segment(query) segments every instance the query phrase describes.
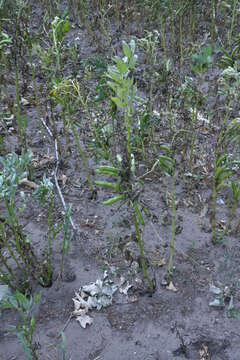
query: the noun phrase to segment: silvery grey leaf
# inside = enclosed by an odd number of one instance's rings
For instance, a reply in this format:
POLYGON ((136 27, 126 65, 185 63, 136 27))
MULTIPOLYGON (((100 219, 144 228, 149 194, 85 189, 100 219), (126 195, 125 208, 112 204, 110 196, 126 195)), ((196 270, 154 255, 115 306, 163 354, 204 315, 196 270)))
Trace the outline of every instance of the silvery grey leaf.
POLYGON ((210 305, 208 306, 217 307, 223 307, 224 306, 222 300, 218 299, 216 299, 208 304, 210 305))
POLYGON ((233 310, 234 309, 233 296, 232 297, 231 295, 230 300, 227 310, 233 310))
POLYGON ((210 288, 210 292, 211 292, 216 295, 220 295, 222 292, 222 290, 214 285, 211 285, 210 288))

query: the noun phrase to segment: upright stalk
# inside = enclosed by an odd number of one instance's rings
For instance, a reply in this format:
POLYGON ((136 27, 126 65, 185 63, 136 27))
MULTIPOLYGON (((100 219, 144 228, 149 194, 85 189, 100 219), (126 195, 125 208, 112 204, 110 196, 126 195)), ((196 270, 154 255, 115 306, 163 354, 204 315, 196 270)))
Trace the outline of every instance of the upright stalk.
POLYGON ((173 257, 174 250, 175 246, 175 219, 176 215, 175 200, 175 168, 173 165, 172 182, 171 194, 172 210, 172 222, 171 235, 170 254, 168 265, 168 275, 170 276, 172 271, 173 257))
POLYGON ((197 93, 196 104, 193 110, 192 117, 192 133, 193 131, 191 146, 190 157, 189 164, 190 170, 192 173, 193 169, 193 155, 196 138, 197 126, 198 115, 199 109, 199 102, 201 90, 203 76, 203 72, 201 72, 200 75, 200 79, 197 93))
POLYGON ((215 0, 211 0, 211 30, 210 28, 211 35, 211 39, 213 44, 214 44, 215 36, 215 15, 216 17, 215 10, 215 0))
POLYGON ((93 190, 93 186, 92 181, 90 175, 88 166, 84 151, 83 150, 81 146, 79 138, 75 128, 75 126, 73 123, 72 117, 70 111, 68 113, 69 118, 69 122, 73 133, 76 144, 80 154, 81 158, 82 159, 86 174, 87 174, 88 183, 91 191, 93 190))
POLYGON ((48 214, 48 248, 46 260, 47 264, 47 281, 51 281, 50 280, 52 276, 52 256, 53 252, 52 245, 52 240, 54 236, 53 232, 54 232, 53 228, 52 227, 52 212, 53 208, 54 200, 53 196, 51 194, 50 205, 49 203, 48 214))
POLYGON ((234 24, 236 15, 236 10, 237 10, 236 8, 237 4, 237 0, 233 0, 233 7, 232 18, 231 25, 229 33, 229 45, 231 45, 232 40, 232 36, 234 24))
MULTIPOLYGON (((7 238, 6 234, 3 228, 3 226, 0 222, 0 229, 1 239, 2 239, 4 244, 9 252, 9 253, 16 264, 18 269, 19 269, 23 276, 27 279, 28 277, 28 275, 24 268, 21 266, 14 253, 14 252, 9 244, 10 243, 7 238)), ((4 262, 5 267, 7 268, 5 264, 4 262)), ((10 270, 9 273, 11 274, 10 270)))
POLYGON ((151 292, 152 294, 154 290, 152 281, 149 277, 145 260, 144 253, 143 243, 140 231, 139 226, 135 213, 134 208, 132 203, 132 214, 135 227, 136 235, 138 242, 140 254, 140 258, 141 264, 143 271, 145 277, 148 283, 151 292))
POLYGON ((32 54, 32 47, 28 47, 28 51, 29 59, 32 75, 34 92, 35 96, 35 100, 37 107, 38 121, 40 126, 41 136, 42 138, 42 142, 44 139, 44 132, 43 125, 41 119, 41 111, 39 101, 39 95, 36 80, 35 74, 35 70, 33 65, 32 54))
POLYGON ((225 154, 226 142, 226 137, 224 140, 225 126, 227 121, 229 117, 229 114, 230 110, 233 100, 231 99, 228 104, 221 131, 220 132, 217 142, 217 145, 215 153, 215 157, 213 174, 214 174, 213 178, 212 191, 213 206, 212 211, 213 211, 211 220, 212 234, 212 240, 213 244, 216 244, 217 240, 216 233, 216 220, 217 200, 217 188, 216 177, 215 177, 218 167, 217 162, 219 157, 221 153, 225 154), (221 152, 222 145, 224 148, 221 152))
POLYGON ((15 84, 16 102, 16 107, 17 105, 16 112, 17 124, 19 136, 20 141, 21 145, 23 141, 22 134, 22 125, 20 115, 20 103, 19 86, 19 78, 18 71, 17 60, 15 60, 15 84))

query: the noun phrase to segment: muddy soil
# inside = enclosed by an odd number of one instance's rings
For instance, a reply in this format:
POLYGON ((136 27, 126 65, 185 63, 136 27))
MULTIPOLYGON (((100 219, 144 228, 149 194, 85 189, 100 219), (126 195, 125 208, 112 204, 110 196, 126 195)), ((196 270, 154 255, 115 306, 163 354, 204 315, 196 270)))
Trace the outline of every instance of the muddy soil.
MULTIPOLYGON (((61 358, 61 344, 60 331, 64 330, 67 342, 67 360, 160 360, 183 359, 240 360, 240 329, 238 311, 240 304, 239 270, 240 256, 239 232, 229 233, 222 242, 213 245, 211 241, 210 211, 211 207, 211 178, 202 171, 214 146, 214 129, 203 129, 197 144, 199 151, 195 156, 196 177, 189 175, 183 180, 180 165, 177 169, 176 196, 176 235, 172 277, 166 277, 171 237, 171 181, 158 169, 150 173, 145 182, 142 198, 150 214, 142 233, 149 274, 155 285, 154 293, 150 294, 140 266, 139 253, 130 212, 126 204, 119 209, 117 204, 106 208, 101 203, 110 197, 112 191, 96 188, 93 196, 89 188, 84 167, 75 144, 73 134, 69 131, 71 149, 63 158, 57 174, 65 204, 72 204, 72 217, 75 227, 74 236, 64 266, 63 277, 59 277, 61 250, 57 244, 63 239, 61 233, 56 237, 54 249, 54 270, 52 287, 44 288, 32 281, 32 292, 41 292, 42 296, 34 311, 36 321, 35 340, 40 360, 61 358), (132 286, 125 295, 118 292, 113 296, 113 304, 103 309, 89 311, 94 323, 83 329, 71 314, 74 308, 72 299, 80 287, 103 278, 105 270, 116 283, 123 276, 132 286), (210 291, 211 284, 222 290, 223 302, 221 307, 208 305, 216 298, 210 291)), ((122 6, 123 18, 118 26, 115 14, 109 16, 110 48, 97 20, 94 28, 96 34, 95 43, 86 26, 70 15, 71 29, 64 38, 65 46, 75 44, 77 48, 77 63, 67 57, 63 60, 65 77, 77 72, 80 78, 86 76, 87 69, 83 67, 83 60, 89 59, 88 71, 93 71, 92 59, 101 58, 110 63, 112 48, 121 56, 121 41, 131 37, 143 37, 145 29, 155 29, 158 23, 156 19, 140 21, 139 15, 133 18, 126 29, 124 4, 122 6)), ((56 168, 56 156, 53 138, 46 132, 42 143, 36 105, 33 100, 31 71, 29 67, 20 77, 21 96, 29 101, 22 107, 28 119, 27 136, 27 147, 33 151, 35 161, 34 182, 38 184, 44 173, 54 184, 54 172, 56 168)), ((48 211, 32 198, 33 190, 25 185, 19 188, 29 196, 28 204, 20 221, 39 255, 43 253, 48 229, 48 211)), ((11 310, 4 310, 1 315, 0 332, 0 360, 24 360, 26 356, 15 335, 6 335, 9 326, 20 322, 19 316, 11 310)), ((37 75, 37 85, 42 91, 41 97, 43 114, 48 125, 52 129, 51 114, 55 117, 62 149, 66 140, 62 133, 61 105, 47 105, 44 97, 49 91, 44 87, 46 80, 40 69, 37 75)), ((155 129, 155 140, 164 143, 170 133, 164 106, 164 81, 154 88, 154 109, 158 115, 163 109, 163 115, 156 116, 159 122, 155 129)), ((108 163, 95 155, 95 149, 88 147, 90 127, 82 109, 75 117, 83 118, 84 127, 78 131, 87 154, 92 178, 98 165, 108 163)), ((132 71, 138 84, 138 92, 143 98, 148 98, 149 82, 141 77, 147 66, 142 50, 138 48, 139 61, 137 70, 132 71)), ((202 12, 197 20, 194 41, 199 45, 210 28, 211 20, 207 11, 207 3, 203 1, 202 12)), ((2 134, 7 152, 20 152, 18 137, 13 125, 9 128, 3 127, 2 134)), ((229 219, 231 209, 227 206, 230 195, 222 190, 217 209, 220 225, 229 219)), ((189 72, 191 57, 187 57, 180 73, 172 76, 170 86, 174 91, 189 72)), ((202 91, 205 95, 213 85, 219 70, 212 66, 205 74, 202 91)), ((37 2, 33 6, 34 23, 37 30, 45 11, 44 6, 37 2)), ((62 218, 63 206, 55 187, 54 219, 56 223, 62 218)), ((151 170, 154 161, 140 159, 139 174, 151 170)), ((7 90, 14 98, 14 72, 12 71, 7 90)), ((168 55, 176 64, 172 71, 177 72, 177 55, 171 47, 168 55)), ((215 94, 207 99, 209 108, 214 108, 215 94)), ((219 14, 219 36, 224 36, 224 30, 221 26, 221 14, 219 14)), ((97 85, 97 78, 88 80, 89 88, 97 85)), ((232 224, 235 228, 239 215, 239 209, 232 224)), ((1 105, 2 111, 8 107, 5 100, 1 105)), ((159 44, 158 57, 164 53, 159 44)), ((170 44, 172 37, 167 32, 166 37, 170 44)), ((61 4, 62 11, 67 6, 65 2, 61 4)), ((35 58, 36 64, 38 70, 39 58, 35 58)), ((214 52, 214 62, 218 58, 214 52)))

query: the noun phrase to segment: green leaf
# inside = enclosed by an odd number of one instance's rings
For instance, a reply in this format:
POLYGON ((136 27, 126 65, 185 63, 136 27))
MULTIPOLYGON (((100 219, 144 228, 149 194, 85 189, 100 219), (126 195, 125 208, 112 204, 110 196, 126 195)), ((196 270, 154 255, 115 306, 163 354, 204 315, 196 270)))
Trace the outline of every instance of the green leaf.
POLYGON ((55 29, 57 36, 57 40, 58 42, 62 42, 63 38, 64 35, 69 31, 70 27, 70 23, 66 21, 60 20, 57 25, 56 29, 55 29))
POLYGON ((129 60, 131 56, 132 55, 131 50, 128 44, 124 41, 122 41, 122 46, 124 54, 129 60))
POLYGON ((121 108, 125 108, 125 106, 121 101, 119 98, 115 97, 111 97, 111 99, 117 106, 117 107, 121 108))
POLYGON ((112 183, 104 181, 95 181, 95 184, 99 186, 102 186, 114 189, 115 191, 116 189, 116 184, 114 183, 112 183))
POLYGON ((193 70, 198 73, 201 73, 202 72, 201 67, 200 67, 197 65, 193 65, 193 70))
POLYGON ((226 165, 224 165, 219 168, 217 168, 215 173, 214 176, 215 181, 218 181, 218 179, 221 175, 227 171, 228 171, 228 169, 226 165))
POLYGON ((19 333, 18 332, 17 336, 20 343, 23 348, 26 355, 27 360, 33 360, 31 353, 31 351, 26 341, 26 338, 24 333, 23 331, 19 333))
POLYGON ((127 65, 123 60, 119 59, 119 61, 117 63, 117 67, 120 73, 120 74, 124 75, 123 74, 127 73, 128 70, 128 66, 127 65))
POLYGON ((159 156, 160 160, 162 160, 170 162, 174 165, 175 163, 174 159, 171 158, 171 157, 163 155, 161 155, 159 156))
POLYGON ((66 337, 63 331, 61 331, 61 336, 62 340, 61 344, 62 356, 62 360, 65 360, 66 358, 66 337))
POLYGON ((123 79, 122 78, 116 66, 109 66, 108 68, 107 77, 117 82, 119 82, 123 79))
POLYGON ((8 300, 11 305, 10 306, 10 307, 14 307, 14 308, 18 309, 18 302, 16 298, 14 297, 16 296, 10 296, 8 300))
POLYGON ((94 171, 99 174, 103 172, 100 171, 105 171, 109 172, 110 176, 113 173, 118 175, 120 171, 121 170, 115 167, 107 166, 103 165, 105 166, 100 166, 99 168, 94 171))
POLYGON ((136 215, 139 222, 142 226, 145 226, 145 223, 141 212, 138 206, 136 201, 134 201, 133 204, 134 210, 136 215))
POLYGON ((169 175, 172 175, 173 171, 172 170, 166 162, 162 160, 160 160, 160 165, 163 170, 169 175))
POLYGON ((226 184, 228 183, 223 183, 219 184, 216 188, 217 193, 219 191, 223 188, 229 185, 226 184))
POLYGON ((119 173, 114 170, 103 169, 99 168, 100 169, 96 169, 95 172, 97 174, 107 175, 112 176, 118 178, 119 174, 119 173))
POLYGON ((9 285, 0 285, 0 304, 1 302, 1 301, 8 298, 8 296, 12 295, 11 294, 10 290, 8 286, 9 285))
POLYGON ((40 301, 41 297, 41 293, 35 293, 33 297, 33 303, 36 304, 40 301))
POLYGON ((216 163, 217 169, 219 166, 219 164, 220 166, 223 161, 225 164, 226 159, 226 155, 224 155, 220 156, 217 160, 216 163))
POLYGON ((231 185, 233 193, 234 200, 237 201, 240 195, 240 184, 236 184, 233 180, 231 183, 231 185))
POLYGON ((226 174, 218 178, 218 182, 219 184, 224 180, 228 178, 232 175, 233 175, 233 172, 232 171, 228 171, 225 173, 226 174))
POLYGON ((145 106, 148 102, 142 98, 137 96, 134 96, 134 100, 142 104, 145 104, 145 106))
POLYGON ((28 301, 27 297, 23 294, 17 291, 16 294, 16 298, 21 306, 27 311, 31 310, 30 309, 30 301, 28 301))
POLYGON ((138 58, 138 56, 137 55, 133 55, 130 60, 129 63, 129 68, 132 69, 133 69, 135 65, 138 58))
POLYGON ((31 335, 32 335, 35 329, 36 323, 35 319, 33 316, 30 321, 30 331, 31 335))
POLYGON ((107 84, 116 94, 118 90, 119 85, 118 87, 118 84, 116 82, 108 81, 107 80, 107 84))
POLYGON ((166 151, 170 156, 171 154, 172 153, 170 148, 166 145, 162 145, 161 148, 161 149, 166 151))
POLYGON ((108 200, 103 202, 103 205, 111 205, 119 201, 124 199, 125 197, 123 194, 122 195, 118 195, 108 200))
POLYGON ((136 46, 135 42, 133 39, 130 41, 130 45, 129 43, 131 50, 132 54, 134 54, 136 46))

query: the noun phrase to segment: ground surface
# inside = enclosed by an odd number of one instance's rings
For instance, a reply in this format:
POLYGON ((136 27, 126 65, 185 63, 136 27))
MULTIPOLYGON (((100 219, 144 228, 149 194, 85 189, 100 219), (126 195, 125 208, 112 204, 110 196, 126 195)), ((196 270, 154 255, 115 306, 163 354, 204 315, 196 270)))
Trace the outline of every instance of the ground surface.
MULTIPOLYGON (((157 167, 145 180, 145 188, 142 198, 150 213, 142 233, 149 273, 156 286, 154 294, 149 295, 142 273, 134 270, 139 258, 130 212, 125 204, 118 210, 118 205, 103 207, 102 202, 110 197, 111 191, 97 187, 94 198, 90 190, 82 162, 70 131, 71 151, 65 155, 58 172, 59 183, 66 204, 72 204, 72 217, 76 230, 65 262, 63 278, 59 279, 60 247, 54 246, 54 268, 53 285, 49 288, 42 288, 33 281, 33 292, 42 292, 42 297, 34 312, 37 323, 34 339, 38 345, 39 359, 61 359, 60 350, 61 341, 58 335, 68 320, 73 308, 72 298, 80 287, 103 278, 103 270, 107 271, 116 282, 123 275, 132 286, 126 295, 115 293, 112 305, 99 311, 94 310, 90 312, 94 322, 84 330, 73 317, 64 330, 67 341, 67 360, 156 360, 185 359, 238 360, 240 356, 240 339, 238 309, 240 305, 239 275, 240 255, 239 232, 229 232, 222 242, 215 245, 211 243, 211 229, 209 220, 211 205, 211 179, 205 166, 212 167, 209 157, 214 147, 214 128, 206 127, 200 130, 194 162, 197 176, 187 176, 187 186, 182 179, 181 166, 177 167, 176 186, 176 236, 172 278, 166 279, 171 233, 171 183, 157 167), (216 298, 209 290, 213 284, 227 293, 223 295, 223 307, 214 307, 208 304, 216 298)), ((93 78, 87 79, 86 91, 96 86, 98 80, 94 71, 97 57, 110 63, 112 49, 121 55, 121 40, 143 37, 145 29, 152 30, 159 26, 158 16, 148 22, 139 11, 136 17, 129 12, 130 21, 126 27, 126 12, 123 5, 121 10, 123 18, 118 28, 116 16, 110 12, 106 25, 109 39, 103 34, 100 19, 94 24, 93 18, 89 17, 95 39, 86 27, 70 15, 71 30, 67 33, 64 41, 70 46, 77 45, 76 63, 65 49, 63 63, 65 76, 77 73, 80 79, 88 76, 86 71, 93 72, 93 78), (88 68, 82 65, 88 58, 88 68), (111 48, 107 45, 110 38, 111 48)), ((35 160, 34 183, 40 183, 43 173, 54 182, 54 173, 56 166, 56 156, 53 138, 45 131, 45 138, 42 144, 36 107, 33 100, 31 72, 29 68, 20 74, 21 97, 28 99, 29 103, 22 107, 28 119, 27 136, 28 147, 33 151, 35 160)), ((31 197, 33 190, 23 186, 19 189, 31 196, 21 219, 24 230, 31 238, 32 243, 40 255, 45 246, 47 230, 47 210, 43 208, 31 197)), ((25 360, 25 355, 15 335, 5 336, 9 326, 20 321, 18 315, 10 310, 3 310, 0 328, 0 360, 25 360)), ((62 133, 61 105, 47 104, 49 89, 44 87, 46 79, 42 69, 36 65, 37 85, 41 88, 42 114, 51 129, 51 115, 55 118, 60 141, 64 150, 66 140, 62 133)), ((153 106, 156 112, 155 140, 164 143, 169 134, 167 111, 164 95, 164 81, 154 85, 154 97, 153 106)), ((178 67, 179 48, 171 43, 170 24, 166 22, 166 44, 169 44, 168 56, 175 63, 170 86, 174 94, 186 75, 190 76, 191 55, 187 54, 180 71, 178 67)), ((76 115, 76 120, 83 117, 83 125, 79 132, 82 143, 87 153, 91 177, 99 164, 107 164, 103 159, 94 157, 95 148, 88 148, 90 129, 86 115, 82 109, 76 115)), ((209 32, 211 21, 207 4, 203 3, 202 8, 197 10, 198 15, 193 42, 199 45, 209 32)), ((216 109, 217 95, 213 91, 218 70, 213 65, 204 76, 202 92, 208 95, 206 107, 211 110, 216 109)), ((147 66, 142 50, 138 48, 139 64, 134 73, 140 96, 147 98, 149 93, 148 79, 141 77, 147 66)), ((231 207, 227 206, 231 192, 223 191, 219 197, 218 212, 219 221, 223 219, 223 224, 229 219, 231 207)), ((16 132, 3 127, 3 138, 7 152, 20 152, 16 132)), ((37 3, 33 5, 34 26, 38 29, 45 13, 44 6, 37 3)), ((61 219, 63 207, 55 188, 54 222, 61 219)), ((153 159, 146 161, 140 157, 138 171, 142 173, 150 170, 154 163, 153 159)), ((218 14, 218 41, 225 41, 223 15, 218 14)), ((8 91, 14 97, 14 73, 10 72, 8 91)), ((187 33, 189 28, 186 14, 182 21, 187 33)), ((164 51, 160 44, 156 55, 160 59, 164 51)), ((185 48, 190 46, 186 35, 183 39, 185 48)), ((215 111, 220 118, 223 106, 215 111)), ((56 239, 56 244, 62 240, 61 232, 56 239)), ((239 212, 237 212, 232 228, 236 225, 239 212)), ((2 102, 2 111, 7 109, 7 104, 2 102)), ((106 116, 98 110, 98 116, 106 116)))

